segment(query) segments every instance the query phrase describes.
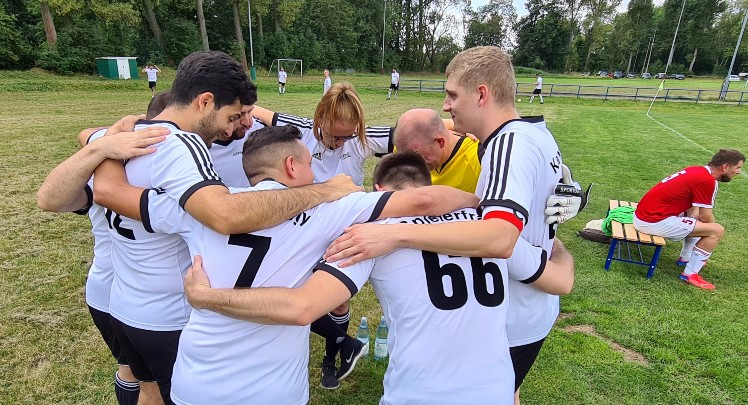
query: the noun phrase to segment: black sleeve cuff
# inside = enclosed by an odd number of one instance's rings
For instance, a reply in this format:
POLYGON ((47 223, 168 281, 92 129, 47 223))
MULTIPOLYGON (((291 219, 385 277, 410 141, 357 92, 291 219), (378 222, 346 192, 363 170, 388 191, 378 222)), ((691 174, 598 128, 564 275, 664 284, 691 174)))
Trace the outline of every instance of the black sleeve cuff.
POLYGON ((392 195, 392 191, 386 192, 381 196, 376 205, 370 217, 366 222, 371 222, 377 220, 380 216, 387 202, 392 195))
POLYGON ((145 230, 150 233, 155 233, 151 226, 149 212, 148 208, 149 196, 148 198, 149 192, 153 189, 145 189, 142 193, 140 199, 140 205, 139 207, 141 216, 141 220, 143 224, 145 230))
POLYGON ((215 185, 219 185, 225 187, 224 183, 218 180, 205 180, 191 186, 188 190, 184 192, 182 196, 180 197, 179 202, 180 207, 184 209, 184 206, 186 202, 191 196, 193 194, 201 188, 208 186, 215 185))
POLYGON ((344 284, 348 289, 353 297, 358 291, 356 284, 346 275, 338 269, 331 266, 325 262, 322 261, 315 266, 315 271, 320 270, 324 271, 330 274, 336 278, 344 284))
POLYGON ((393 153, 394 151, 394 133, 395 127, 390 127, 389 133, 388 146, 388 153, 393 153))
POLYGON ((92 190, 88 184, 84 187, 84 188, 87 198, 86 204, 84 207, 77 210, 73 211, 74 214, 83 215, 89 214, 88 213, 90 209, 93 204, 93 195, 92 190))
POLYGON ((500 207, 507 208, 513 211, 517 217, 521 219, 525 225, 529 222, 529 215, 527 210, 519 204, 512 200, 507 200, 503 199, 501 200, 482 200, 479 205, 479 212, 485 207, 500 207))
POLYGON ((278 121, 279 113, 277 112, 276 111, 273 115, 271 126, 276 126, 278 121))
POLYGON ((547 261, 547 252, 546 250, 542 250, 541 258, 541 262, 535 274, 529 278, 524 280, 519 281, 524 284, 530 284, 536 281, 543 273, 544 272, 547 261))

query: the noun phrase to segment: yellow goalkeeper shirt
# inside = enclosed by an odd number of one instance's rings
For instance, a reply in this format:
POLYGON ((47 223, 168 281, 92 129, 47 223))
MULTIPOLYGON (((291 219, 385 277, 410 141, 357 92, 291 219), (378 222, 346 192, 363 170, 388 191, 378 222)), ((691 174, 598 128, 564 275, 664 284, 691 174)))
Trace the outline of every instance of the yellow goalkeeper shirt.
POLYGON ((460 189, 467 192, 474 193, 476 188, 481 169, 480 161, 482 153, 482 148, 478 142, 466 137, 462 137, 457 143, 448 160, 442 165, 431 171, 432 184, 437 185, 445 185, 460 189))

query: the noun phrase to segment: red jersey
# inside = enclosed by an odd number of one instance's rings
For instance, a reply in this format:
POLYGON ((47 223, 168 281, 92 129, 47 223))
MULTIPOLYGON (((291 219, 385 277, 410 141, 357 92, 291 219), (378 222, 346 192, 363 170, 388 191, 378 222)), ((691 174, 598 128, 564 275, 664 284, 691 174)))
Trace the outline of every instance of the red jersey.
POLYGON ((668 217, 680 215, 693 206, 707 208, 713 207, 718 189, 718 185, 709 168, 704 166, 692 166, 684 169, 664 179, 647 192, 638 204, 635 214, 640 220, 651 223, 656 223, 668 217))

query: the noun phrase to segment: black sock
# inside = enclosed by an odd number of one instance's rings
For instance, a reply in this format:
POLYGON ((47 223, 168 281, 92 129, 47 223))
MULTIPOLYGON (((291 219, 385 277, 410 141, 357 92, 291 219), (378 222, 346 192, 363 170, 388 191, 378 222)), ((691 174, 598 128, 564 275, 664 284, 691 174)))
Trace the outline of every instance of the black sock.
POLYGON ((115 391, 117 399, 119 405, 137 405, 140 389, 139 382, 132 382, 121 380, 117 372, 115 374, 115 391))
POLYGON ((342 315, 335 315, 331 313, 329 314, 329 318, 335 323, 342 332, 342 336, 335 339, 327 338, 325 348, 327 356, 335 357, 340 349, 340 345, 347 336, 347 330, 349 325, 350 315, 350 310, 342 315))
POLYGON ((328 315, 324 315, 311 324, 311 331, 325 338, 326 339, 325 350, 325 356, 333 358, 337 355, 338 349, 337 341, 341 341, 346 337, 346 332, 328 315))

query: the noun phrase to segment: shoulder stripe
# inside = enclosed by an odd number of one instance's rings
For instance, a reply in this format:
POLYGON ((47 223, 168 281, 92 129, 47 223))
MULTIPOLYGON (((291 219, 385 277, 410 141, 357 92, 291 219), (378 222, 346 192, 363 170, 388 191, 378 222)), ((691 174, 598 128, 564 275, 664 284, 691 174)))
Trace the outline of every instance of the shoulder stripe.
POLYGON ((382 138, 386 137, 390 137, 391 127, 387 126, 378 126, 376 127, 366 127, 365 132, 367 137, 382 138))
POLYGON ((505 150, 505 160, 503 163, 503 172, 501 177, 502 181, 501 191, 498 196, 499 199, 503 199, 507 184, 507 180, 510 162, 512 147, 513 143, 514 133, 512 132, 507 135, 508 139, 505 150))
POLYGON ((183 133, 174 134, 187 148, 192 156, 197 168, 201 175, 206 180, 216 180, 220 181, 220 177, 216 173, 213 167, 212 162, 208 156, 207 147, 199 141, 183 133))
POLYGON ((276 113, 276 117, 274 117, 274 124, 286 124, 284 125, 290 124, 296 126, 300 128, 306 128, 308 129, 313 127, 313 120, 292 115, 283 113, 276 113))

